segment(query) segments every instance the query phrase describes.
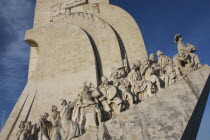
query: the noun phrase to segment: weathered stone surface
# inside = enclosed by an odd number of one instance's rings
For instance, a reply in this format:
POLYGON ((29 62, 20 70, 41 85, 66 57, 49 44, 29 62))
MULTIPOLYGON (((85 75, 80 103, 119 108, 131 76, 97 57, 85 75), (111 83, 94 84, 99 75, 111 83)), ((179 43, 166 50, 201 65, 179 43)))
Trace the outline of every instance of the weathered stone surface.
POLYGON ((122 59, 120 47, 118 42, 117 37, 114 32, 110 25, 100 18, 92 14, 85 13, 81 12, 76 12, 78 13, 72 13, 63 17, 58 18, 52 23, 60 23, 65 22, 76 25, 83 29, 88 35, 90 39, 96 56, 98 69, 99 70, 98 72, 100 76, 107 76, 107 78, 110 74, 110 70, 115 66, 118 66, 120 63, 122 66, 122 59))
MULTIPOLYGON (((68 10, 62 10, 62 6, 56 10, 61 11, 55 16, 55 20, 58 17, 64 16, 73 13, 78 12, 89 13, 99 17, 111 26, 116 32, 115 32, 118 38, 118 40, 120 44, 122 56, 124 57, 126 52, 130 65, 136 61, 138 59, 142 60, 142 61, 147 58, 147 53, 145 48, 144 41, 139 28, 137 24, 130 14, 126 12, 126 11, 119 7, 109 4, 109 0, 87 0, 89 4, 80 5, 70 9, 70 11, 68 10)), ((51 16, 51 12, 50 10, 53 5, 56 5, 64 1, 62 0, 47 0, 43 1, 41 0, 37 0, 34 23, 34 27, 37 27, 44 26, 52 22, 54 22, 54 17, 52 20, 51 16)))
MULTIPOLYGON (((13 140, 17 138, 16 133, 33 134, 30 128, 21 132, 26 127, 19 128, 19 122, 24 122, 29 125, 31 120, 34 126, 41 125, 38 129, 41 137, 48 137, 53 131, 47 132, 50 127, 58 127, 64 137, 62 140, 66 140, 84 133, 77 132, 82 130, 80 126, 85 126, 87 133, 77 139, 144 139, 148 140, 153 139, 195 139, 208 95, 209 86, 203 87, 209 76, 209 67, 207 66, 195 72, 164 90, 160 87, 159 75, 155 75, 153 69, 157 68, 154 57, 147 59, 147 55, 142 36, 140 31, 135 21, 127 12, 120 8, 109 4, 109 0, 37 0, 36 10, 34 22, 34 28, 26 32, 25 40, 31 47, 30 61, 28 82, 25 88, 0 135, 0 138, 4 140, 13 140), (58 105, 60 97, 67 100, 59 105, 63 106, 54 114, 59 114, 61 120, 53 120, 57 123, 54 125, 51 120, 47 120, 49 114, 43 112, 50 112, 52 105, 58 105), (101 116, 103 111, 104 106, 100 106, 100 101, 111 104, 108 113, 112 119, 101 125, 97 130, 90 132, 89 131, 96 128, 98 124, 103 120, 101 116), (145 95, 146 98, 152 96, 152 97, 131 108, 131 109, 117 116, 123 110, 122 106, 127 103, 131 106, 141 100, 135 99, 135 103, 133 92, 136 98, 140 93, 145 95), (137 60, 141 60, 145 72, 142 72, 142 68, 140 63, 136 63, 135 71, 130 72, 128 65, 132 65, 137 60), (102 76, 109 76, 111 81, 105 80, 100 87, 102 76), (86 87, 82 85, 86 80, 95 86, 86 87), (73 120, 71 114, 74 110, 76 115, 76 120, 73 120), (155 97, 151 95, 161 90, 155 97), (128 82, 126 79, 127 74, 129 75, 128 82), (130 89, 136 86, 135 91, 130 89), (118 93, 119 88, 123 93, 118 93), (115 88, 111 83, 115 82, 115 88), (122 87, 116 87, 118 83, 122 87), (144 94, 148 90, 150 94, 144 94), (130 81, 134 84, 128 85, 130 81), (112 69, 111 77, 110 75, 111 67, 112 69)), ((174 82, 179 78, 175 69, 173 78, 174 82)))
POLYGON ((98 80, 95 55, 94 54, 91 43, 87 35, 83 30, 76 26, 68 23, 58 23, 50 26, 29 31, 26 35, 26 40, 33 40, 39 44, 40 52, 38 60, 36 65, 36 69, 33 73, 29 81, 33 83, 33 87, 37 90, 38 94, 31 113, 32 118, 36 116, 35 114, 39 115, 36 113, 39 106, 43 105, 40 113, 47 109, 44 107, 51 108, 47 105, 58 102, 58 98, 75 98, 81 91, 83 81, 84 83, 87 79, 96 86, 98 80))
POLYGON ((179 139, 188 140, 195 140, 203 113, 209 93, 210 89, 210 67, 206 66, 189 75, 185 78, 178 81, 167 88, 159 92, 154 96, 140 103, 129 110, 110 120, 101 125, 96 131, 89 132, 78 138, 74 138, 77 140, 100 140, 104 139, 109 140, 111 139, 116 140, 143 140, 141 139, 150 140, 181 140, 179 139))
POLYGON ((39 52, 39 56, 30 77, 29 76, 29 81, 23 93, 17 103, 6 124, 1 137, 3 140, 10 137, 14 137, 17 131, 18 127, 17 121, 18 122, 29 119, 36 121, 42 113, 50 110, 50 106, 55 103, 58 104, 59 100, 61 97, 69 99, 69 98, 74 99, 81 92, 80 89, 82 88, 83 82, 87 79, 96 85, 97 83, 97 76, 94 53, 92 47, 91 43, 86 33, 82 29, 77 26, 71 24, 65 23, 60 23, 28 31, 25 38, 29 44, 34 42, 38 44, 39 52), (10 130, 11 132, 7 131, 10 130))
POLYGON ((123 56, 126 52, 128 58, 129 64, 132 65, 136 60, 140 60, 142 61, 147 58, 147 53, 145 48, 144 41, 139 28, 137 24, 130 14, 121 8, 110 4, 99 4, 97 5, 91 4, 87 5, 84 5, 84 12, 89 13, 91 13, 101 18, 112 26, 116 33, 117 34, 123 56), (100 9, 98 10, 93 10, 95 9, 100 9))

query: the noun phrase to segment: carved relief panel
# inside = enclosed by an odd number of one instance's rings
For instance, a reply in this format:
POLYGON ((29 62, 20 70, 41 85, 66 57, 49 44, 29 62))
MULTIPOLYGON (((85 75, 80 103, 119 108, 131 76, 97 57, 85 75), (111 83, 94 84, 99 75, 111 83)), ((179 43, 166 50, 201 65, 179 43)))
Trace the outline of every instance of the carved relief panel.
POLYGON ((65 0, 65 1, 52 5, 50 9, 51 21, 52 22, 55 17, 62 15, 66 13, 69 13, 71 9, 72 8, 86 4, 88 4, 88 0, 65 0))

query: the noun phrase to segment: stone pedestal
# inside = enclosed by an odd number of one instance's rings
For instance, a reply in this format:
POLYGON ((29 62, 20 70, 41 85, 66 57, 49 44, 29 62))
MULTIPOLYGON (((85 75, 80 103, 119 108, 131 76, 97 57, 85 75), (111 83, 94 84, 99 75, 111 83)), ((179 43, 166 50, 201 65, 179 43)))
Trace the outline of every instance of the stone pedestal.
POLYGON ((204 67, 192 73, 186 77, 178 81, 167 88, 159 92, 155 95, 142 102, 117 116, 117 117, 110 120, 100 126, 98 130, 89 132, 78 138, 73 139, 76 140, 181 140, 196 140, 196 138, 203 114, 208 97, 210 89, 210 67, 204 65, 204 67))

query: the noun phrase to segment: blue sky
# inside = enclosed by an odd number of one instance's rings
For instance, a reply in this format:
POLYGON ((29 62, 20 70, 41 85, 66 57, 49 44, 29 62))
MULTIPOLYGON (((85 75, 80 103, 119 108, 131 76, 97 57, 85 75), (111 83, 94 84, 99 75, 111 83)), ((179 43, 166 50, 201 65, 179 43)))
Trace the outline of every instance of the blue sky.
MULTIPOLYGON (((210 65, 210 7, 210 0, 111 0, 112 4, 120 6, 131 14, 137 22, 141 30, 147 48, 148 54, 161 50, 168 56, 173 57, 177 53, 176 46, 173 41, 175 33, 182 33, 184 42, 194 44, 197 48, 196 54, 198 54, 202 63, 210 65)), ((27 81, 28 61, 30 48, 23 40, 25 31, 32 28, 35 4, 35 0, 0 0, 0 121, 2 118, 3 110, 6 110, 6 119, 10 113, 21 93, 27 81)), ((207 105, 200 129, 197 140, 210 140, 210 100, 208 100, 207 105)))

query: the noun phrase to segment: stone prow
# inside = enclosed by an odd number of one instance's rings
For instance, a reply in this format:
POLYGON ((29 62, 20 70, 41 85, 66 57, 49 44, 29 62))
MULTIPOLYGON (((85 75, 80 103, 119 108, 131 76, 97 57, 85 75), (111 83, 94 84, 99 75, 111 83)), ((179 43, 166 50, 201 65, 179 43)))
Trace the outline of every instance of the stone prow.
POLYGON ((210 66, 205 66, 200 69, 190 74, 184 78, 178 81, 167 88, 159 92, 154 96, 140 103, 126 111, 121 113, 120 115, 100 125, 98 129, 87 133, 75 139, 76 140, 143 140, 169 140, 167 139, 174 140, 195 140, 197 135, 200 124, 206 104, 208 97, 210 89, 210 66))

